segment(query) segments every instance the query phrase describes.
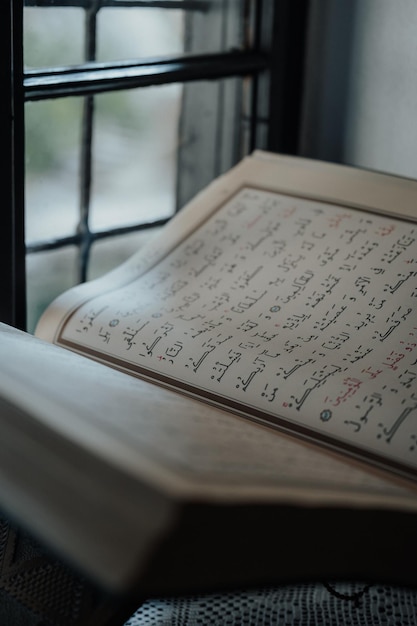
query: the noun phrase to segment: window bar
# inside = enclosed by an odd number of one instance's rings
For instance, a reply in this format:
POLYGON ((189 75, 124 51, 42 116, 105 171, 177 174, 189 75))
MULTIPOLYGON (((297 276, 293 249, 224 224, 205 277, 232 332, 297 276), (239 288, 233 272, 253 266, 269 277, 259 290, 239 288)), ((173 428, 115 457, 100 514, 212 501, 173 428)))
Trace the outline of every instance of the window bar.
POLYGON ((24 242, 24 167, 23 148, 24 144, 23 127, 23 86, 22 29, 23 0, 2 0, 0 7, 0 52, 1 56, 0 77, 2 88, 2 96, 0 100, 0 134, 1 140, 0 149, 3 153, 2 166, 3 170, 2 187, 2 217, 0 233, 0 283, 2 287, 2 296, 0 300, 0 321, 24 329, 26 325, 25 253, 24 242))
MULTIPOLYGON (((85 282, 87 278, 87 272, 92 242, 89 222, 92 176, 92 154, 94 111, 94 95, 87 95, 84 99, 82 125, 82 138, 80 168, 80 192, 79 221, 76 232, 79 236, 78 265, 78 282, 85 282)), ((96 43, 97 15, 99 8, 100 0, 96 0, 86 11, 85 16, 85 61, 90 62, 95 61, 96 55, 96 43)))
POLYGON ((67 96, 80 96, 124 89, 129 89, 195 80, 206 80, 238 76, 251 75, 266 69, 268 65, 268 58, 264 53, 251 51, 229 51, 231 52, 150 59, 143 61, 132 61, 112 63, 87 63, 77 66, 57 68, 45 68, 38 70, 30 70, 25 73, 25 101, 36 101, 67 96))
MULTIPOLYGON (((257 146, 257 140, 258 112, 259 82, 258 74, 256 74, 252 77, 251 86, 251 98, 250 117, 249 122, 250 126, 249 133, 249 152, 252 152, 257 146)), ((250 45, 254 50, 259 51, 261 42, 261 32, 262 0, 258 0, 254 3, 253 10, 253 14, 251 20, 252 31, 251 35, 252 39, 250 45)))
MULTIPOLYGON (((165 9, 174 9, 199 11, 206 12, 210 7, 213 0, 101 0, 98 8, 105 7, 114 7, 127 8, 131 7, 165 9)), ((25 0, 24 4, 28 7, 73 7, 88 8, 95 0, 25 0)))
MULTIPOLYGON (((165 225, 170 218, 162 218, 160 219, 130 224, 118 227, 112 227, 92 232, 90 230, 89 235, 91 243, 100 240, 116 236, 123 235, 156 228, 165 225)), ((53 238, 46 240, 31 242, 26 245, 26 253, 34 253, 55 250, 67 246, 73 245, 80 246, 82 237, 78 232, 70 236, 53 238)))
POLYGON ((306 46, 309 20, 310 6, 314 4, 312 0, 282 0, 275 5, 274 24, 274 42, 271 52, 271 56, 275 61, 271 72, 270 111, 275 112, 270 117, 270 126, 268 150, 290 154, 298 154, 302 113, 302 101, 305 73, 306 46))

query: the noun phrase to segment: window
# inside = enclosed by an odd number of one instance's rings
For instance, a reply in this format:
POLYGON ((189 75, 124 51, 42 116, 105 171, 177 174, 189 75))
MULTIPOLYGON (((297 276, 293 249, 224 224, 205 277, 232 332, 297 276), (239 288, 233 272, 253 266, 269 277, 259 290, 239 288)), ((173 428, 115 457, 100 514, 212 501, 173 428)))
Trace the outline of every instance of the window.
POLYGON ((294 151, 298 126, 303 44, 308 2, 257 0, 6 0, 0 7, 0 31, 5 64, 1 77, 5 95, 1 111, 5 168, 5 212, 1 234, 1 270, 6 294, 0 305, 0 319, 24 328, 28 301, 28 328, 32 331, 38 315, 54 296, 73 284, 104 272, 138 247, 149 229, 157 228, 201 188, 255 147, 294 151))

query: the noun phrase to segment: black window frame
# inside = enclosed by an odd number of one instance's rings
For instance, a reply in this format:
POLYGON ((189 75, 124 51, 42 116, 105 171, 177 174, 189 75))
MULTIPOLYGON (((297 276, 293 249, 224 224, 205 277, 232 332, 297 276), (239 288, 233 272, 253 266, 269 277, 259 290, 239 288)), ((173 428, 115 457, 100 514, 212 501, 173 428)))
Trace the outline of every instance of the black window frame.
MULTIPOLYGON (((0 233, 0 279, 3 289, 0 305, 0 321, 25 330, 26 315, 25 254, 40 249, 50 249, 71 243, 90 246, 92 240, 153 226, 154 222, 91 234, 86 222, 81 220, 78 231, 71 239, 26 245, 24 234, 24 191, 25 171, 24 148, 24 106, 26 101, 73 95, 85 96, 85 120, 94 94, 116 89, 139 88, 147 85, 173 82, 190 83, 200 79, 213 81, 235 76, 252 77, 246 104, 246 153, 258 148, 291 154, 298 153, 301 124, 305 58, 310 0, 241 0, 247 5, 252 39, 250 49, 221 51, 215 54, 193 54, 185 56, 134 62, 98 63, 94 61, 94 41, 87 42, 86 63, 76 67, 57 68, 24 72, 23 61, 23 18, 24 0, 4 0, 0 5, 0 37, 3 62, 0 71, 0 77, 3 96, 0 107, 1 142, 0 151, 4 165, 3 210, 0 233)), ((89 0, 92 5, 142 6, 181 5, 181 8, 200 9, 211 4, 202 0, 149 0, 89 0)), ((77 6, 86 4, 84 0, 41 0, 46 5, 77 6)), ((225 164, 218 163, 206 176, 213 178, 225 164)), ((181 204, 191 192, 188 188, 179 195, 181 204)), ((88 193, 88 180, 83 180, 81 194, 88 193)), ((87 19, 94 19, 93 8, 87 19)), ((85 269, 80 269, 80 277, 85 276, 85 269)), ((83 158, 89 159, 88 148, 83 158)), ((231 156, 236 161, 240 155, 231 156)))

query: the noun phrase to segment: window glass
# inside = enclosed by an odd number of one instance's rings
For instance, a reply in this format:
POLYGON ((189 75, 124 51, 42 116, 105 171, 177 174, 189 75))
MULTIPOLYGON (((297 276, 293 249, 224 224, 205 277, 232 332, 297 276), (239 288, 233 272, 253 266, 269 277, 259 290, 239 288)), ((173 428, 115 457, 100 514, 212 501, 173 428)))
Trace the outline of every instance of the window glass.
POLYGON ((26 240, 30 241, 66 235, 73 233, 77 223, 78 209, 78 165, 80 152, 82 101, 78 97, 27 103, 25 108, 26 174, 26 186, 25 190, 26 202, 26 240))
POLYGON ((84 31, 84 10, 77 8, 53 8, 25 7, 24 12, 24 63, 27 68, 48 67, 83 63, 84 31))
POLYGON ((88 279, 91 280, 101 276, 112 269, 118 266, 129 258, 153 237, 157 234, 158 228, 147 230, 104 239, 96 241, 92 247, 89 266, 88 279))
POLYGON ((178 120, 180 111, 182 86, 176 84, 159 87, 124 91, 96 96, 95 131, 93 149, 93 189, 90 226, 94 230, 143 221, 151 221, 171 216, 175 210, 175 187, 178 135, 178 120))
POLYGON ((38 319, 47 306, 61 293, 72 286, 77 282, 76 271, 76 255, 77 251, 74 245, 57 250, 27 255, 26 260, 27 282, 27 331, 34 332, 38 319))
POLYGON ((179 206, 183 206, 214 179, 229 169, 243 156, 246 146, 242 133, 242 105, 242 95, 245 78, 228 78, 214 81, 195 81, 184 85, 181 114, 178 169, 179 173, 177 190, 179 206))
POLYGON ((98 18, 97 61, 106 61, 181 54, 183 50, 183 12, 178 10, 155 10, 135 8, 126 9, 104 8, 99 11, 98 18))

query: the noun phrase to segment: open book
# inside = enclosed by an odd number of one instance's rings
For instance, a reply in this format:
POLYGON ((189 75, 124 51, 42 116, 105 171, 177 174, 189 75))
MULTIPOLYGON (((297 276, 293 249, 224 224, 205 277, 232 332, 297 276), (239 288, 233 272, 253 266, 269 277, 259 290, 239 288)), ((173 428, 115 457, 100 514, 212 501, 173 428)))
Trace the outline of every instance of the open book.
POLYGON ((129 261, 106 276, 66 292, 47 309, 37 326, 38 339, 3 326, 0 333, 0 428, 0 505, 66 558, 107 587, 119 592, 159 593, 264 583, 343 578, 416 584, 417 516, 417 182, 318 162, 257 152, 210 185, 129 261))

